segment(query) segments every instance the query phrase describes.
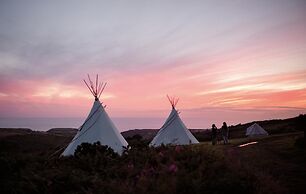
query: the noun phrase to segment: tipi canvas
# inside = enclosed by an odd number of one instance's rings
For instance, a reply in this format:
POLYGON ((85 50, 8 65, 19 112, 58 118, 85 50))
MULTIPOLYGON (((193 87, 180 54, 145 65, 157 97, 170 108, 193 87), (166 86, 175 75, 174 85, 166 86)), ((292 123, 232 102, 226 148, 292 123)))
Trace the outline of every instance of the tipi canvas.
POLYGON ((81 127, 79 129, 76 135, 68 146, 62 154, 64 156, 73 155, 78 145, 79 145, 85 142, 89 143, 93 143, 99 141, 102 145, 106 145, 112 148, 116 152, 121 154, 124 146, 125 148, 128 144, 121 134, 120 134, 105 110, 105 106, 103 106, 99 99, 100 96, 104 89, 106 85, 102 83, 98 83, 98 75, 97 75, 95 84, 91 81, 88 75, 89 80, 89 84, 84 80, 85 83, 95 98, 95 100, 88 116, 81 127))
POLYGON ((246 132, 246 136, 259 136, 268 135, 267 131, 266 131, 260 126, 256 123, 254 123, 254 124, 247 128, 246 132))
POLYGON ((186 127, 185 125, 179 116, 179 114, 175 108, 176 104, 177 104, 178 100, 173 98, 171 99, 167 96, 172 106, 172 110, 170 114, 164 124, 158 132, 150 144, 150 146, 158 147, 159 146, 163 144, 165 145, 169 144, 174 145, 183 145, 194 144, 199 143, 199 142, 186 127))

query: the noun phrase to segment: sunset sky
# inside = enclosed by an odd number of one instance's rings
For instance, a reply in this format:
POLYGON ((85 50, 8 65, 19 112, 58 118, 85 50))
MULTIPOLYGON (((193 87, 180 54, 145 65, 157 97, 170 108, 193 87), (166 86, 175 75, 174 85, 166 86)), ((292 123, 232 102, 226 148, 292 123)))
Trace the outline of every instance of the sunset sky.
MULTIPOLYGON (((227 121, 231 124, 256 120, 291 117, 306 112, 306 0, 214 0, 210 1, 198 0, 175 1, 165 0, 147 1, 143 0, 135 1, 83 1, 0 0, 0 117, 85 117, 92 106, 93 98, 82 81, 89 74, 93 76, 98 73, 101 79, 109 83, 101 99, 107 106, 107 110, 111 117, 151 117, 166 118, 171 107, 166 97, 167 94, 181 98, 177 106, 183 118, 190 118, 212 122, 227 121)), ((189 120, 187 126, 198 127, 189 120)))

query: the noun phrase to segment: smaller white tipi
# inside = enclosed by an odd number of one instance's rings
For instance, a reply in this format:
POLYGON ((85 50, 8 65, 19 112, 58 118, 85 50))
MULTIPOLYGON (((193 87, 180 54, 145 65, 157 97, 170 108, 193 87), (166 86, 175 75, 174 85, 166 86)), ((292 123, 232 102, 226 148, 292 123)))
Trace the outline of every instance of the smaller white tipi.
POLYGON ((97 74, 95 83, 92 82, 88 75, 89 84, 84 80, 86 85, 94 97, 95 99, 94 103, 88 116, 80 128, 75 136, 62 154, 64 156, 73 155, 78 145, 79 145, 85 142, 88 143, 93 143, 99 141, 102 145, 106 145, 112 148, 116 152, 120 154, 123 152, 123 147, 126 147, 128 144, 121 134, 119 132, 109 117, 105 110, 105 106, 103 106, 99 99, 106 85, 106 83, 101 82, 100 84, 98 80, 98 76, 97 74))
POLYGON ((176 105, 178 101, 178 99, 173 98, 169 98, 169 96, 167 96, 172 106, 172 110, 169 116, 162 127, 160 129, 157 134, 151 142, 150 145, 151 146, 157 147, 163 144, 165 145, 169 144, 174 145, 183 145, 194 144, 199 143, 199 142, 186 127, 185 125, 179 116, 179 114, 175 108, 176 105))
POLYGON ((246 132, 246 136, 263 136, 268 135, 267 131, 266 131, 260 126, 256 123, 254 123, 254 124, 247 128, 246 132))

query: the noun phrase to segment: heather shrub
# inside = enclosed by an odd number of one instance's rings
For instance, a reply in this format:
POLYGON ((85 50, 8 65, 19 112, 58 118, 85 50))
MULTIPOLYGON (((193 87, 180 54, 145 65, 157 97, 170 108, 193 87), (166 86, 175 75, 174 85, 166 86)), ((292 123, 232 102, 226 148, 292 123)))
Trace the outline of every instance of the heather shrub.
POLYGON ((8 177, 6 189, 6 193, 8 193, 8 186, 18 182, 10 191, 14 193, 120 193, 182 193, 226 193, 229 189, 237 193, 252 193, 254 187, 248 177, 229 168, 226 163, 222 151, 214 149, 210 146, 201 145, 189 146, 162 146, 157 148, 153 148, 140 142, 135 142, 135 145, 127 148, 121 156, 114 152, 112 149, 97 142, 93 144, 84 143, 77 148, 74 156, 55 158, 48 160, 45 155, 33 156, 26 158, 14 158, 15 162, 10 164, 4 160, 0 160, 7 168, 6 174, 15 173, 14 177, 8 177), (17 175, 14 169, 8 165, 15 165, 13 168, 27 161, 32 161, 18 170, 17 175))

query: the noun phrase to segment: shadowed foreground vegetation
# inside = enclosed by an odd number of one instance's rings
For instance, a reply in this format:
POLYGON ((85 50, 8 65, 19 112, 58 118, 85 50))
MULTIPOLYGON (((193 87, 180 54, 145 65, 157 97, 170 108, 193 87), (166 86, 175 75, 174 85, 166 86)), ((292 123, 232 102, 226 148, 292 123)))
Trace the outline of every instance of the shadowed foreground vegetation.
MULTIPOLYGON (((130 145, 120 157, 113 150, 98 143, 94 144, 82 144, 77 150, 74 156, 68 157, 58 157, 63 150, 71 140, 75 131, 71 130, 67 134, 60 130, 54 130, 50 132, 36 132, 29 129, 0 129, 0 193, 123 193, 127 194, 144 193, 227 193, 306 193, 305 183, 306 179, 306 158, 305 137, 306 115, 300 115, 299 117, 283 120, 264 121, 260 122, 271 135, 266 137, 250 138, 242 137, 248 124, 231 127, 231 137, 229 146, 220 144, 214 146, 208 141, 210 135, 204 132, 201 144, 189 146, 165 146, 157 148, 148 148, 149 140, 144 136, 137 134, 126 138, 130 145), (259 143, 239 148, 238 145, 254 141, 259 143)), ((199 133, 195 133, 197 138, 201 140, 199 133)))
POLYGON ((254 140, 250 139, 240 139, 232 140, 230 145, 223 145, 211 146, 208 142, 197 145, 189 146, 149 148, 146 142, 139 135, 128 139, 131 146, 120 157, 109 148, 98 143, 94 144, 84 144, 77 149, 75 156, 58 158, 58 154, 50 158, 60 144, 67 143, 67 137, 33 133, 31 134, 6 136, 0 139, 0 193, 190 193, 194 194, 199 193, 286 193, 296 192, 305 193, 303 182, 305 182, 305 148, 294 144, 298 138, 302 137, 302 133, 288 134, 257 139, 258 144, 238 149, 237 145, 246 142, 254 140))
POLYGON ((102 146, 97 143, 93 145, 85 143, 77 149, 75 156, 71 157, 54 158, 47 160, 48 154, 38 153, 34 155, 18 153, 17 154, 1 152, 0 163, 1 161, 1 193, 167 193, 204 193, 201 191, 206 191, 206 193, 224 193, 228 189, 241 193, 249 193, 253 190, 255 185, 251 183, 253 178, 249 175, 234 171, 226 166, 222 153, 218 150, 199 146, 181 147, 161 147, 157 149, 152 149, 140 143, 124 153, 121 157, 106 146, 102 146))

